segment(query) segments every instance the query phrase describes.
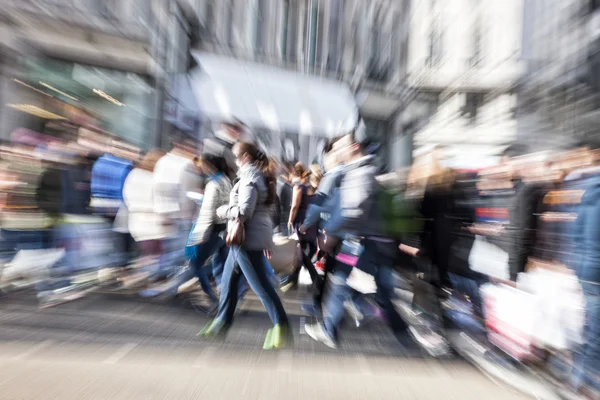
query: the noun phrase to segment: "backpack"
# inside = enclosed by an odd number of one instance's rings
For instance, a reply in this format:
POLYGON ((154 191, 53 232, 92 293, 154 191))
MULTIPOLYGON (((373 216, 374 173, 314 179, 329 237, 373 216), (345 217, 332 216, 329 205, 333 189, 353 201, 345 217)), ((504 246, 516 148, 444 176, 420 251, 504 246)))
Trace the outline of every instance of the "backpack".
POLYGON ((405 197, 405 192, 397 188, 388 187, 378 182, 378 206, 382 221, 383 235, 391 239, 400 240, 409 236, 419 235, 422 231, 424 222, 419 212, 419 199, 413 199, 405 197))

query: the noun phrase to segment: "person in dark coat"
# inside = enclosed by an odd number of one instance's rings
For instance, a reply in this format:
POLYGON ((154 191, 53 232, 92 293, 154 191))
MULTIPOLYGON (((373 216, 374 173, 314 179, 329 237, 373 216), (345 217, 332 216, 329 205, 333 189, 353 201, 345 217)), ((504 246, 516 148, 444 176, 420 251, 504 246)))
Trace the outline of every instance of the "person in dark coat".
POLYGON ((290 175, 291 166, 287 164, 284 167, 278 183, 278 192, 280 215, 280 229, 282 234, 286 236, 290 234, 287 223, 288 221, 292 205, 293 186, 292 185, 290 175))

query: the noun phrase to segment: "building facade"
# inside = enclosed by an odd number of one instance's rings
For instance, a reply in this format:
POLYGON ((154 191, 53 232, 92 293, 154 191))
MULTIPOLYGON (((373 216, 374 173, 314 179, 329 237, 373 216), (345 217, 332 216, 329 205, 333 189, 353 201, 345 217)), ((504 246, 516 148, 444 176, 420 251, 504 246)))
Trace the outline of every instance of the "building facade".
POLYGON ((568 148, 584 141, 592 140, 598 142, 600 138, 600 96, 600 3, 593 0, 525 0, 524 14, 523 58, 527 66, 526 72, 519 83, 519 141, 534 149, 550 150, 568 148))
POLYGON ((380 138, 382 145, 381 165, 389 165, 394 156, 388 145, 392 142, 397 127, 396 120, 407 90, 405 82, 407 72, 408 24, 410 9, 410 0, 218 0, 188 0, 189 6, 196 11, 201 29, 198 50, 227 57, 233 60, 256 63, 272 68, 294 72, 299 75, 340 81, 349 86, 372 135, 380 138))
POLYGON ((413 102, 404 110, 401 120, 404 132, 413 138, 415 156, 425 153, 437 146, 443 146, 445 155, 452 165, 459 167, 480 166, 501 153, 517 136, 516 109, 516 85, 523 70, 521 55, 522 45, 523 7, 522 0, 489 1, 479 0, 414 0, 411 9, 407 79, 408 86, 413 90, 413 102))

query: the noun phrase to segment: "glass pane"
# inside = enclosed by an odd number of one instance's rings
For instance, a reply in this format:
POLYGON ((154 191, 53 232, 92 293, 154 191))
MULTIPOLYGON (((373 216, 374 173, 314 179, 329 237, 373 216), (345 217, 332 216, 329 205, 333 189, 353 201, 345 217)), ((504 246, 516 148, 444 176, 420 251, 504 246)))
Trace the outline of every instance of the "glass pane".
POLYGON ((342 34, 340 21, 342 13, 342 4, 341 0, 332 0, 330 5, 331 9, 330 14, 328 38, 329 43, 327 65, 327 70, 332 71, 338 71, 341 58, 341 50, 342 52, 341 40, 342 34))
POLYGON ((311 69, 315 66, 315 60, 317 44, 317 31, 319 12, 319 4, 318 0, 311 0, 309 6, 309 10, 307 14, 308 26, 308 64, 311 69))

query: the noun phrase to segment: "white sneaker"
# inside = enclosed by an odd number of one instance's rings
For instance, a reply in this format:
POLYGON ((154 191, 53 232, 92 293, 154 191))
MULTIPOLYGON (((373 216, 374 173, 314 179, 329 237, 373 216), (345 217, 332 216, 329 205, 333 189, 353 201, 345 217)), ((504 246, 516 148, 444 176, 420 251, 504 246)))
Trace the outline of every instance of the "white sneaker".
POLYGON ((337 345, 333 339, 328 335, 321 324, 306 324, 305 329, 306 333, 314 340, 320 342, 333 349, 337 349, 337 345))
POLYGON ((364 321, 364 316, 353 301, 345 301, 344 306, 346 311, 354 321, 357 328, 361 326, 363 319, 364 321))

